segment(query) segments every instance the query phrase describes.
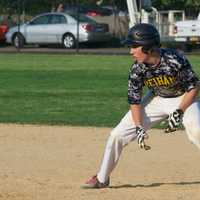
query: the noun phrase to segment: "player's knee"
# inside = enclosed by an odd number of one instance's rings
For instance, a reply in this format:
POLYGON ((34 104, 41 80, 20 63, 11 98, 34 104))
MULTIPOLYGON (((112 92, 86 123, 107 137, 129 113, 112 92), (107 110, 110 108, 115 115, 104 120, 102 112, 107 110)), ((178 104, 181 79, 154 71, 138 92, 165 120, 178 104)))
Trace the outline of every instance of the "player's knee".
POLYGON ((123 138, 119 131, 118 131, 114 129, 114 130, 111 131, 109 140, 110 140, 112 144, 115 143, 117 145, 122 145, 123 143, 123 138))
POLYGON ((195 135, 198 134, 196 135, 200 134, 200 125, 199 120, 185 118, 184 120, 183 118, 183 124, 186 129, 187 130, 191 130, 189 131, 195 134, 195 135))
POLYGON ((200 131, 200 120, 199 111, 197 109, 193 109, 193 106, 190 106, 186 111, 183 118, 183 124, 186 128, 191 129, 189 128, 194 128, 198 130, 199 129, 200 131))
POLYGON ((121 137, 120 132, 115 129, 113 129, 110 134, 110 137, 115 140, 121 140, 122 139, 122 135, 121 137))
POLYGON ((191 133, 194 138, 198 141, 200 141, 200 129, 194 128, 192 128, 191 133))
POLYGON ((194 144, 200 149, 200 129, 192 127, 191 128, 188 132, 188 137, 190 141, 194 144))

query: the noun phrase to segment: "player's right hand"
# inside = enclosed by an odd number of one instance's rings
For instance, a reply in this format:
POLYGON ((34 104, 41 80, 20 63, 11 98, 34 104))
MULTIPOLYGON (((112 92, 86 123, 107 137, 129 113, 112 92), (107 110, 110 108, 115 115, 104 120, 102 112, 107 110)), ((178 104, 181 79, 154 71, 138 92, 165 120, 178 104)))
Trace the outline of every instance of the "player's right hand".
POLYGON ((145 144, 145 139, 148 139, 148 134, 147 136, 146 132, 142 126, 136 126, 137 141, 140 148, 147 150, 148 150, 151 148, 145 144))
POLYGON ((165 133, 170 133, 176 131, 178 127, 179 127, 182 122, 183 114, 184 114, 182 110, 180 109, 176 109, 173 113, 169 114, 168 119, 167 117, 168 123, 168 125, 166 129, 165 128, 165 133))
POLYGON ((176 109, 175 111, 168 116, 168 119, 169 127, 173 129, 173 128, 177 128, 182 122, 183 115, 183 111, 180 109, 176 109))

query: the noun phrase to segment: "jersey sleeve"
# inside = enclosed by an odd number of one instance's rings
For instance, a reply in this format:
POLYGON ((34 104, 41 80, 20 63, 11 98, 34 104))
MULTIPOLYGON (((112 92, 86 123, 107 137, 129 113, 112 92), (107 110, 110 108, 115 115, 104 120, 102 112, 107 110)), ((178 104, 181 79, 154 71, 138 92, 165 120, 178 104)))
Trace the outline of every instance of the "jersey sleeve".
POLYGON ((182 55, 181 64, 181 66, 179 74, 179 78, 181 82, 183 82, 184 87, 187 92, 191 90, 192 89, 194 89, 199 83, 199 79, 195 73, 192 69, 191 65, 188 60, 184 55, 182 55))
POLYGON ((137 65, 138 64, 134 64, 131 69, 129 73, 128 84, 128 103, 131 104, 140 104, 141 102, 142 96, 143 82, 143 78, 142 74, 137 65))

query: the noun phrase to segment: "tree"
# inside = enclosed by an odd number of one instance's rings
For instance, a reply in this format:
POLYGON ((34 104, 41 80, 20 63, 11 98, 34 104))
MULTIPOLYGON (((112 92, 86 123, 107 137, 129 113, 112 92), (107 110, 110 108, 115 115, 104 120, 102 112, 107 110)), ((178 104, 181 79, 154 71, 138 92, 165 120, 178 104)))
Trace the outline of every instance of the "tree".
POLYGON ((198 16, 197 15, 200 11, 200 0, 186 0, 185 5, 186 10, 185 8, 185 10, 187 15, 194 17, 198 16))
POLYGON ((159 10, 185 10, 187 16, 196 17, 200 10, 200 0, 168 0, 152 0, 152 5, 159 10))
MULTIPOLYGON (((57 7, 58 3, 71 4, 75 4, 79 1, 79 4, 86 4, 95 5, 98 0, 42 0, 42 4, 40 0, 0 0, 0 12, 3 14, 10 12, 15 13, 17 12, 18 5, 20 4, 22 10, 24 6, 24 8, 26 12, 32 15, 37 14, 43 12, 51 11, 52 7, 57 7)), ((200 9, 200 0, 152 0, 152 6, 159 10, 172 10, 174 9, 179 10, 184 10, 187 12, 185 13, 196 14, 200 9)), ((113 5, 123 10, 127 9, 127 4, 126 0, 103 0, 102 5, 113 5)))
POLYGON ((177 0, 179 1, 175 0, 152 0, 152 4, 156 9, 161 10, 170 10, 177 9, 175 10, 184 9, 185 0, 177 0))

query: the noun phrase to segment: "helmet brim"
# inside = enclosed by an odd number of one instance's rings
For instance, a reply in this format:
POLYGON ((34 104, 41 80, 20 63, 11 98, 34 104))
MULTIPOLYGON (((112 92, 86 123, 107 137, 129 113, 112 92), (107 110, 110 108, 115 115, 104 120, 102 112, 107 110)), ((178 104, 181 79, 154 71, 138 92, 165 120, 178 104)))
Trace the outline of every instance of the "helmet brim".
POLYGON ((133 40, 131 39, 127 39, 129 38, 126 39, 122 41, 122 45, 126 46, 127 47, 137 47, 142 46, 137 43, 133 42, 133 40))

